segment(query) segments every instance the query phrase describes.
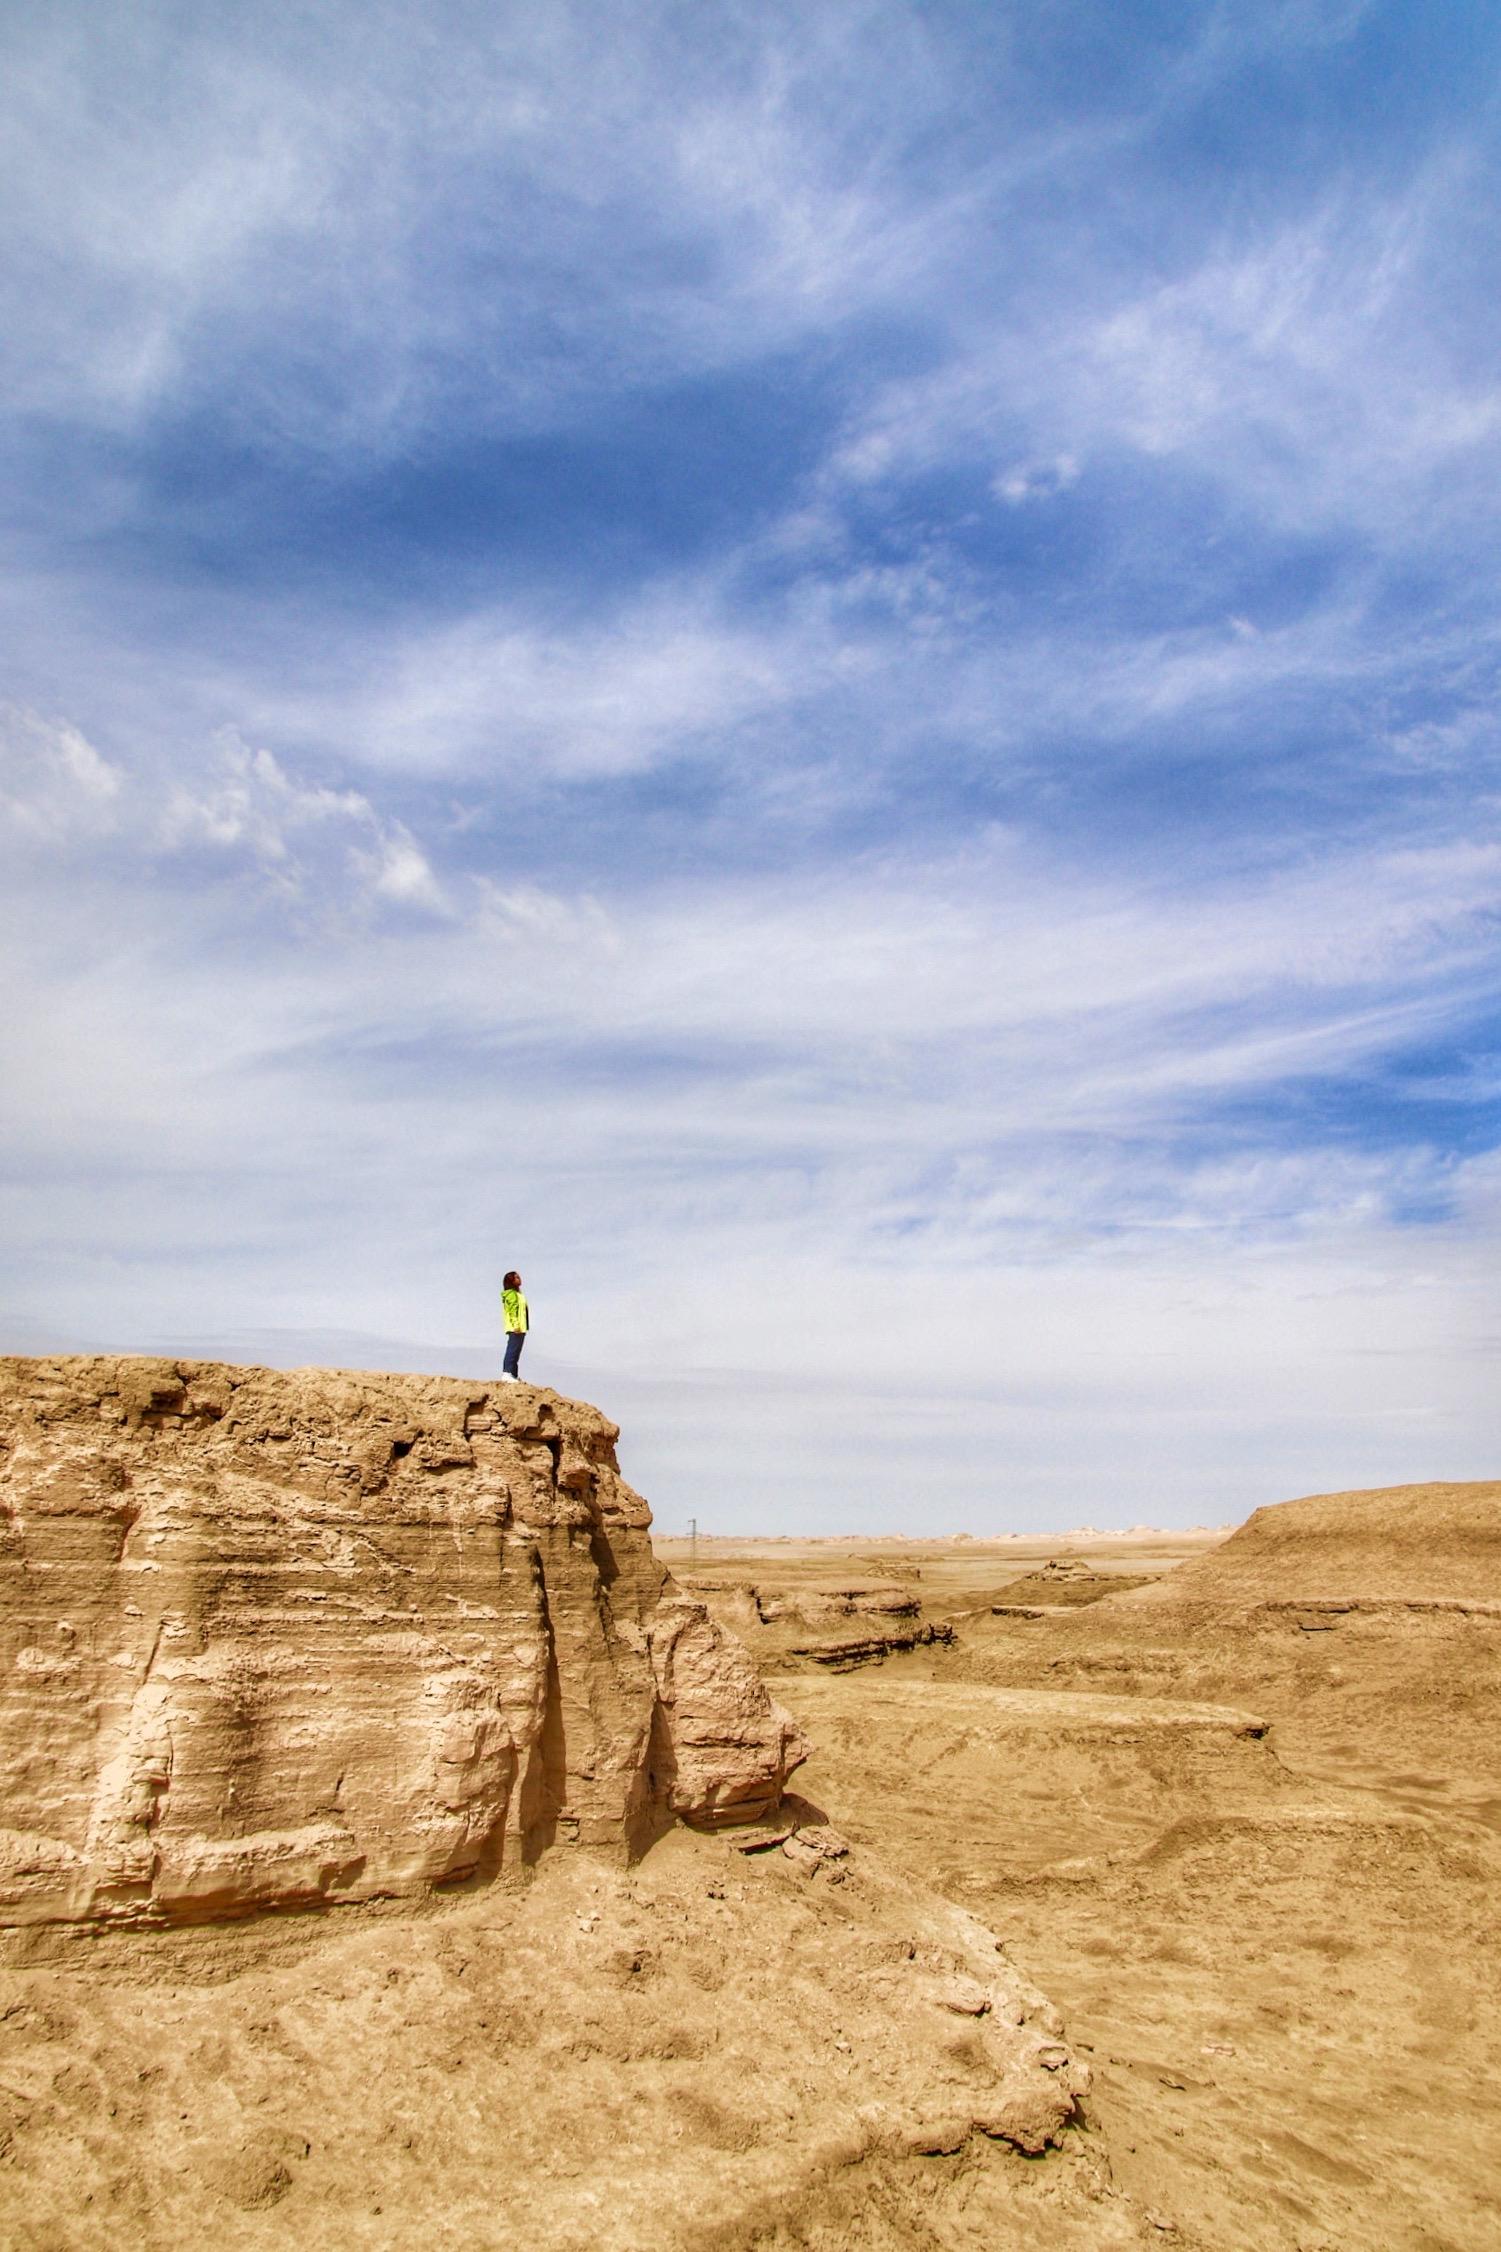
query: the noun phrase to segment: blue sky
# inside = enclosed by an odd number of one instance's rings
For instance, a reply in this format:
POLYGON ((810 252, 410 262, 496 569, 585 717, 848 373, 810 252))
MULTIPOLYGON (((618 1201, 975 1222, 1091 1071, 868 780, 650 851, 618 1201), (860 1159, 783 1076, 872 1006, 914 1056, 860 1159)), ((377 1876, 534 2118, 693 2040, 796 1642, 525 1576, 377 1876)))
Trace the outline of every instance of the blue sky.
POLYGON ((1227 1519, 1300 1490, 1498 1471, 1501 1204, 1500 288, 1495 268, 1501 27, 1490 9, 1323 0, 1196 5, 399 6, 90 9, 16 5, 5 26, 0 822, 8 1011, 1 1342, 487 1371, 496 1364, 498 1275, 519 1265, 537 1308, 530 1369, 621 1418, 624 1462, 669 1528, 916 1532, 1227 1519))

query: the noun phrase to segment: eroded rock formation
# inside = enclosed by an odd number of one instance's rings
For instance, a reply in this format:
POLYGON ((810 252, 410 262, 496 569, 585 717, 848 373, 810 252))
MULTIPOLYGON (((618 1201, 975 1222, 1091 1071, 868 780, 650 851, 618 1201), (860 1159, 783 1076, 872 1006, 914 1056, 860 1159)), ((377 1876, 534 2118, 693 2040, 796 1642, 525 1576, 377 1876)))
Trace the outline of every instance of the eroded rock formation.
POLYGON ((762 1817, 806 1748, 745 1657, 652 1557, 647 1504, 618 1475, 615 1427, 596 1410, 531 1386, 121 1358, 0 1360, 0 1567, 4 1588, 0 1681, 0 1923, 52 1919, 193 1920, 279 1905, 411 1893, 534 1857, 553 1841, 639 1846, 672 1814, 704 1827, 762 1817))
POLYGON ((787 1586, 689 1573, 682 1583, 689 1592, 704 1599, 712 1616, 747 1645, 762 1664, 791 1664, 802 1661, 843 1671, 927 1645, 952 1641, 954 1628, 946 1621, 923 1621, 921 1595, 891 1579, 853 1582, 843 1574, 816 1580, 804 1574, 787 1586))
POLYGON ((1259 1508, 1227 1541, 1125 1600, 1142 1609, 1196 1606, 1297 1608, 1322 1602, 1355 1608, 1386 1603, 1493 1608, 1501 1598, 1501 1481, 1445 1482, 1320 1494, 1259 1508))

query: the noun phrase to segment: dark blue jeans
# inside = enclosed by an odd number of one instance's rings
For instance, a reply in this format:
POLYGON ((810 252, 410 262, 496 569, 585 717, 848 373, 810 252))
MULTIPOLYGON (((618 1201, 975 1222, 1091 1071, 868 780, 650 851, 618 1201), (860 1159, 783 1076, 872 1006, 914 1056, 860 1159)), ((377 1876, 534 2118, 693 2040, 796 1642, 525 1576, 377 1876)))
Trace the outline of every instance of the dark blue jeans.
POLYGON ((507 1333, 507 1338, 503 1368, 505 1374, 516 1377, 519 1373, 519 1362, 526 1332, 512 1331, 507 1333))

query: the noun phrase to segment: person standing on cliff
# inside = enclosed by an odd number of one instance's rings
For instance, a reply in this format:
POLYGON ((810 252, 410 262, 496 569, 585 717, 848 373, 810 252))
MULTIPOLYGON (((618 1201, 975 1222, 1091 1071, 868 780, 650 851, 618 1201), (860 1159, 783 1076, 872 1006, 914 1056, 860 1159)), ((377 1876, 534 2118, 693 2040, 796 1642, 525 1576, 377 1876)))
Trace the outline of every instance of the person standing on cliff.
POLYGON ((529 1313, 528 1302, 522 1290, 522 1279, 519 1273, 513 1270, 507 1272, 503 1279, 503 1308, 507 1338, 503 1368, 503 1381, 519 1381, 519 1362, 524 1341, 529 1328, 529 1313))

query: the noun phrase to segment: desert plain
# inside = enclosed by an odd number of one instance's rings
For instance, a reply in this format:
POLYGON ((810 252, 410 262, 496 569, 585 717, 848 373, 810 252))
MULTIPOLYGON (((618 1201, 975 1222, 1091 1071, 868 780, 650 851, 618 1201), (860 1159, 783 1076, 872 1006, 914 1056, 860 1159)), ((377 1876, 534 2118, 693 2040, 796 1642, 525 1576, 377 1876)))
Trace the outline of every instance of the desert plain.
POLYGON ((982 1917, 1052 1998, 1095 2071, 1089 2110, 1108 2146, 1113 2175, 1169 2241, 1294 2252, 1473 2252, 1501 2243, 1501 1961, 1495 1904, 1501 1868, 1501 1485, 1432 1485, 1306 1499, 1260 1512, 1245 1531, 958 1541, 717 1543, 659 1543, 672 1567, 736 1622, 816 1748, 797 1781, 858 1843, 982 1917), (953 1636, 856 1663, 837 1654, 870 1621, 901 1637, 902 1621, 875 1608, 898 1588, 921 1604, 905 1625, 951 1627, 953 1636))
POLYGON ((4 1363, 5 1783, 0 1950, 0 2241, 17 2247, 530 2246, 646 2252, 894 2252, 904 2246, 1100 2252, 1160 2243, 1220 2252, 1480 2252, 1501 2244, 1501 1994, 1494 1906, 1501 1867, 1501 1484, 1426 1485, 1288 1500, 1235 1529, 970 1540, 653 1541, 604 1416, 539 1389, 125 1361, 4 1363))

